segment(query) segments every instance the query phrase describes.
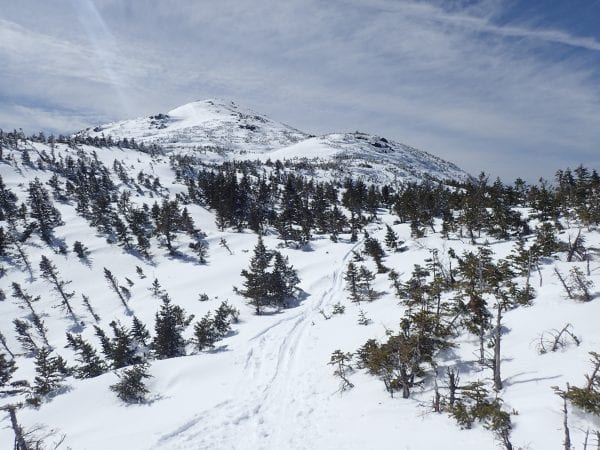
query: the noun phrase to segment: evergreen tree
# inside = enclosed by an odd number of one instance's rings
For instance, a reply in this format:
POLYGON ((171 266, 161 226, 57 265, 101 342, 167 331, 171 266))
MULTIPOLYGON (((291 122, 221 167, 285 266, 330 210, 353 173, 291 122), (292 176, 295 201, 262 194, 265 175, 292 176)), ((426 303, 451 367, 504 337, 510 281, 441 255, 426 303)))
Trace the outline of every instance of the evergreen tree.
POLYGON ((137 364, 132 367, 123 370, 118 376, 120 381, 110 386, 110 389, 115 392, 118 398, 127 403, 140 403, 144 402, 149 391, 145 384, 145 380, 152 377, 148 372, 148 366, 145 362, 144 364, 137 364))
POLYGON ((65 376, 68 372, 64 360, 59 356, 51 356, 51 349, 44 347, 38 350, 35 360, 35 370, 37 374, 34 379, 32 392, 36 398, 34 404, 38 403, 42 398, 54 394, 60 387, 65 376))
POLYGON ((29 184, 28 193, 28 202, 30 209, 30 216, 36 221, 41 234, 42 239, 49 244, 51 240, 53 229, 57 226, 62 224, 61 214, 53 205, 48 192, 37 177, 29 184))
POLYGON ((106 372, 107 368, 105 363, 99 356, 93 346, 83 339, 81 335, 74 335, 70 333, 67 333, 67 347, 75 351, 77 355, 75 359, 78 364, 74 369, 74 376, 77 378, 92 378, 100 375, 106 372))
POLYGON ((360 279, 359 272, 355 264, 351 260, 348 264, 344 277, 344 281, 346 281, 346 289, 350 291, 350 297, 351 301, 359 303, 362 299, 360 292, 360 279))
POLYGON ((198 351, 202 351, 208 348, 213 348, 215 343, 219 340, 219 332, 215 329, 214 322, 209 312, 198 321, 194 326, 194 343, 198 351))
POLYGON ((120 287, 117 280, 110 270, 104 267, 104 276, 109 286, 117 295, 124 306, 127 312, 130 313, 129 307, 128 306, 127 301, 124 297, 120 287))
POLYGON ((5 387, 9 382, 17 368, 14 359, 8 360, 7 361, 5 353, 0 353, 0 388, 5 387))
POLYGON ((33 337, 31 333, 31 324, 25 321, 18 319, 14 319, 13 322, 17 336, 16 337, 17 341, 21 344, 22 348, 28 353, 36 355, 40 348, 33 337))
POLYGON ((391 252, 393 252, 397 251, 398 247, 398 236, 390 226, 386 224, 386 228, 385 243, 388 248, 391 252))
POLYGON ((371 283, 375 279, 375 275, 365 266, 361 265, 358 272, 358 284, 359 290, 362 296, 370 300, 375 300, 376 294, 372 287, 371 283))
POLYGON ((186 312, 180 307, 171 303, 167 294, 162 297, 162 304, 160 310, 156 313, 155 324, 155 335, 151 346, 158 358, 163 359, 185 355, 185 341, 183 337, 183 333, 193 319, 193 315, 187 316, 186 312))
POLYGON ((255 307, 255 311, 258 316, 261 312, 261 307, 267 303, 270 289, 271 278, 268 269, 272 256, 266 249, 263 242, 262 237, 259 236, 258 242, 254 249, 254 254, 250 262, 249 270, 242 270, 241 275, 246 279, 243 284, 245 289, 240 291, 240 294, 248 298, 251 304, 255 307))
POLYGON ((175 233, 181 229, 181 214, 179 210, 179 205, 177 201, 163 200, 161 206, 155 209, 153 206, 155 225, 156 223, 155 232, 156 235, 163 238, 165 244, 171 255, 175 254, 176 250, 173 246, 173 242, 176 237, 175 233))
POLYGON ((88 311, 92 316, 96 322, 100 322, 100 317, 94 310, 89 300, 89 297, 83 294, 82 295, 83 303, 86 308, 88 311))
POLYGON ((371 256, 377 265, 378 273, 386 273, 389 269, 382 265, 382 259, 385 254, 378 240, 370 237, 366 239, 364 244, 365 252, 371 256))
POLYGON ((113 321, 109 324, 113 332, 114 338, 109 338, 103 330, 95 325, 95 332, 100 340, 102 347, 102 351, 107 358, 111 361, 111 368, 116 369, 143 362, 143 357, 139 355, 137 347, 131 336, 130 331, 118 322, 113 321))
POLYGON ((89 251, 87 247, 83 245, 80 241, 75 241, 73 245, 73 250, 80 259, 86 259, 89 254, 89 251))
POLYGON ((148 342, 150 338, 150 334, 146 327, 146 325, 142 322, 135 316, 133 318, 131 330, 131 335, 135 341, 136 341, 143 347, 147 346, 148 342))
POLYGON ((289 263, 287 256, 285 258, 280 252, 276 251, 274 253, 274 258, 273 269, 271 274, 270 289, 270 303, 280 306, 285 306, 287 300, 293 297, 297 286, 300 281, 294 268, 289 263))
POLYGON ((70 299, 76 294, 73 292, 67 292, 65 288, 71 281, 66 282, 60 279, 57 268, 46 256, 42 255, 40 263, 41 276, 48 282, 50 283, 56 292, 60 295, 62 306, 68 311, 75 323, 77 323, 77 319, 70 303, 70 299))

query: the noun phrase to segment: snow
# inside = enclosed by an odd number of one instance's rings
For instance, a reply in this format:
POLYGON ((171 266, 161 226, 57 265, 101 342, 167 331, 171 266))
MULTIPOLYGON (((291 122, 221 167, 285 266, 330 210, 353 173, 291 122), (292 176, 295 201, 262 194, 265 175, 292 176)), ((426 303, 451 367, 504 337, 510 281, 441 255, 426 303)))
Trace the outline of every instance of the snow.
MULTIPOLYGON (((498 448, 491 432, 477 425, 471 430, 461 430, 449 416, 431 413, 432 383, 414 391, 411 399, 391 398, 379 380, 359 370, 350 375, 355 388, 342 393, 328 361, 334 349, 353 352, 369 338, 384 338, 387 329, 396 330, 404 309, 393 296, 386 275, 377 276, 375 289, 386 293, 376 300, 358 305, 349 301, 342 276, 353 250, 360 248, 363 242, 351 243, 345 234, 337 244, 326 238, 316 238, 308 249, 281 249, 298 271, 305 297, 297 306, 275 314, 258 316, 232 288, 241 285, 240 271, 247 266, 257 237, 252 233, 217 230, 212 212, 192 204, 188 208, 197 226, 206 232, 210 248, 206 266, 171 258, 165 251, 157 251, 152 263, 142 260, 107 242, 76 213, 73 205, 57 203, 65 224, 54 231, 70 248, 75 240, 81 240, 92 251, 87 265, 70 252, 67 256, 51 253, 38 238, 27 248, 36 276, 30 284, 27 273, 6 264, 8 272, 0 281, 8 299, 0 303, 0 328, 15 352, 18 348, 11 321, 24 315, 10 295, 13 280, 41 299, 35 306, 48 326, 50 344, 71 363, 74 355, 66 348, 65 332, 73 323, 56 305, 58 301, 36 269, 42 255, 48 256, 77 293, 76 312, 84 323, 83 336, 99 348, 92 326, 93 320, 78 302, 82 293, 89 296, 105 330, 115 318, 128 326, 131 319, 103 280, 103 267, 109 268, 121 282, 127 277, 134 281, 129 308, 151 329, 159 303, 148 290, 155 276, 177 305, 199 318, 226 299, 241 311, 240 321, 215 350, 151 363, 148 403, 126 406, 108 388, 118 379, 112 372, 89 380, 66 379, 67 389, 37 409, 22 408, 17 417, 26 428, 41 423, 66 435, 65 445, 77 450, 134 449, 416 449, 455 448, 474 450, 498 448), (346 307, 345 313, 326 320, 321 311, 329 314, 338 301, 346 307), (358 312, 363 311, 373 321, 367 326, 357 325, 358 312), (233 255, 217 244, 225 237, 233 255), (200 292, 210 296, 209 302, 198 302, 200 292), (147 278, 138 278, 135 266, 142 268, 147 278)), ((580 385, 589 369, 588 352, 600 349, 597 319, 600 315, 600 299, 587 303, 566 299, 558 280, 551 274, 554 266, 566 273, 575 264, 553 259, 541 266, 542 285, 536 284, 537 296, 532 307, 522 307, 506 313, 502 371, 505 387, 501 394, 509 411, 514 409, 512 441, 525 450, 557 448, 562 441, 561 401, 552 391, 551 386, 580 385), (568 322, 582 342, 554 353, 539 355, 535 345, 542 331, 563 327, 568 322)), ((380 222, 368 226, 369 233, 383 242, 386 224, 390 224, 409 249, 403 253, 388 253, 383 262, 407 280, 414 266, 430 257, 430 249, 438 248, 443 259, 451 247, 459 254, 474 247, 457 239, 445 241, 436 233, 414 241, 407 224, 394 224, 395 216, 380 210, 380 222)), ((367 151, 357 136, 340 134, 297 141, 266 154, 254 153, 260 159, 326 158, 343 151, 367 151)), ((122 159, 133 175, 142 169, 157 175, 171 196, 184 190, 169 167, 167 159, 129 150, 83 147, 87 153, 94 151, 109 168, 115 158, 122 159)), ((460 346, 442 355, 439 369, 460 365, 462 382, 491 379, 491 371, 476 366, 477 339, 465 334, 455 341, 460 346)), ((222 120, 222 115, 235 114, 223 105, 207 111, 206 102, 182 106, 170 112, 169 132, 222 120)), ((43 171, 0 163, 0 174, 8 187, 24 199, 27 182, 37 176, 45 182, 51 174, 43 171)), ((573 447, 581 449, 585 428, 597 429, 600 425, 584 413, 570 413, 573 447)), ((18 356, 19 369, 14 378, 32 380, 34 375, 32 359, 18 356)), ((0 417, 0 448, 12 446, 12 434, 6 414, 0 417)), ((140 120, 110 127, 111 132, 141 130, 148 124, 140 120)), ((510 253, 512 242, 491 242, 491 249, 501 258, 510 253)), ((600 246, 599 232, 582 230, 589 246, 600 246)), ((597 259, 592 264, 592 280, 600 287, 600 272, 597 259)), ((134 195, 134 202, 154 202, 148 192, 134 195)), ((276 248, 280 242, 271 235, 264 237, 267 248, 276 248)), ((59 143, 56 152, 64 154, 74 151, 59 143)), ((538 275, 533 273, 533 284, 541 281, 538 275)), ((420 154, 407 149, 403 156, 420 154)), ((0 406, 11 399, 0 397, 0 406)))
MULTIPOLYGON (((389 184, 405 181, 419 181, 427 177, 436 180, 467 180, 470 176, 455 165, 428 153, 384 138, 359 132, 329 134, 315 137, 284 124, 276 122, 265 116, 231 102, 217 99, 212 99, 186 104, 172 110, 160 119, 159 115, 117 122, 86 130, 79 133, 93 137, 108 136, 120 139, 133 137, 138 142, 158 144, 168 152, 197 154, 207 161, 222 162, 229 159, 271 161, 282 160, 305 161, 324 163, 340 163, 338 176, 360 178, 368 182, 389 184)), ((331 176, 327 172, 323 177, 331 176)))

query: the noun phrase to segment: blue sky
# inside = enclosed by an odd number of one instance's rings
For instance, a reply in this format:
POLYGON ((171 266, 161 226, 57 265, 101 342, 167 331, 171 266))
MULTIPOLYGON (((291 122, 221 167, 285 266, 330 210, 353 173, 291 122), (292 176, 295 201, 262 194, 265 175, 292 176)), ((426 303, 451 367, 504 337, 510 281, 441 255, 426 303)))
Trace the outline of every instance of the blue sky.
POLYGON ((6 129, 42 130, 67 133, 103 122, 162 112, 189 101, 214 97, 230 99, 311 133, 360 130, 385 136, 439 155, 475 174, 481 171, 510 180, 520 177, 534 182, 539 177, 552 178, 556 169, 581 163, 600 169, 600 26, 600 0, 444 0, 297 0, 209 1, 163 0, 132 1, 108 0, 21 0, 4 4, 0 13, 0 127, 6 129))

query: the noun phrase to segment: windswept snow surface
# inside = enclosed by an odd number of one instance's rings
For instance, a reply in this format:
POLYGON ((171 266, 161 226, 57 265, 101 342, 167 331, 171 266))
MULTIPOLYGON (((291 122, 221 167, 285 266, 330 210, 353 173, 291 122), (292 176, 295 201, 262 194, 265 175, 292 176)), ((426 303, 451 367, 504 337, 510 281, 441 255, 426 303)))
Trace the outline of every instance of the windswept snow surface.
POLYGON ((249 109, 241 107, 234 103, 216 99, 211 99, 185 104, 170 111, 166 114, 161 114, 113 123, 84 131, 91 136, 111 136, 115 138, 134 138, 139 142, 158 144, 169 150, 198 150, 211 147, 220 151, 238 153, 246 151, 250 148, 262 152, 295 143, 307 137, 305 133, 283 124, 274 121, 249 109))
POLYGON ((80 132, 93 137, 133 138, 138 142, 159 145, 169 152, 193 153, 201 156, 207 161, 221 162, 230 159, 285 160, 298 163, 307 161, 337 166, 337 176, 361 178, 371 183, 391 183, 407 181, 420 181, 424 179, 466 181, 470 176, 455 165, 428 153, 381 137, 359 132, 330 134, 315 137, 284 124, 276 122, 265 116, 231 102, 215 99, 190 103, 174 109, 164 114, 113 123, 80 132))
MULTIPOLYGON (((359 304, 349 302, 342 275, 354 249, 361 249, 361 242, 351 243, 345 234, 337 244, 325 237, 317 237, 306 250, 281 248, 299 273, 303 295, 297 306, 272 314, 255 317, 253 310, 232 288, 243 284, 240 271, 247 266, 257 239, 255 234, 217 230, 214 214, 199 206, 187 205, 196 225, 206 233, 210 248, 207 265, 170 257, 166 251, 153 247, 154 257, 151 262, 136 257, 111 244, 75 212, 75 205, 55 202, 66 224, 55 229, 56 238, 63 239, 68 249, 78 239, 92 251, 87 261, 80 261, 71 251, 66 255, 51 252, 36 236, 26 249, 35 272, 33 281, 19 265, 3 260, 7 273, 0 279, 1 287, 8 297, 0 305, 0 328, 14 353, 21 353, 11 320, 26 317, 10 294, 13 281, 42 298, 35 305, 47 325, 50 345, 71 364, 75 355, 66 347, 65 330, 78 331, 99 349, 92 318, 81 305, 81 294, 86 294, 101 318, 99 325, 108 332, 111 320, 119 320, 128 327, 131 319, 104 280, 103 267, 110 268, 122 284, 126 277, 133 281, 129 308, 151 329, 160 303, 148 290, 156 277, 175 303, 199 318, 226 299, 241 311, 240 321, 214 351, 195 353, 190 344, 187 356, 150 363, 149 402, 127 406, 108 389, 119 379, 112 372, 87 380, 66 379, 63 391, 37 409, 28 407, 18 410, 18 419, 27 430, 39 423, 66 435, 64 446, 77 450, 204 449, 446 449, 477 450, 499 448, 491 432, 476 424, 472 430, 461 430, 448 415, 432 413, 433 382, 431 378, 407 400, 389 397, 382 382, 359 369, 349 376, 355 387, 341 394, 339 382, 328 363, 334 349, 352 353, 369 338, 384 338, 387 330, 397 330, 404 310, 392 293, 386 274, 378 275, 373 288, 384 293, 376 301, 359 304), (51 259, 74 292, 75 311, 83 324, 80 330, 57 305, 59 300, 40 276, 38 266, 42 254, 51 259), (356 324, 361 309, 372 322, 366 326, 356 324), (332 308, 338 302, 346 307, 345 313, 331 316, 332 308), (233 255, 218 244, 225 237, 233 255), (198 302, 198 293, 206 293, 211 300, 198 302), (147 277, 142 279, 135 273, 138 265, 147 277)), ((600 315, 600 264, 597 257, 590 263, 596 298, 587 304, 566 298, 557 278, 551 275, 555 266, 565 274, 573 265, 585 269, 585 263, 565 263, 563 254, 559 259, 548 259, 531 278, 539 294, 532 305, 505 313, 502 370, 505 387, 501 393, 508 411, 514 411, 512 440, 516 447, 527 449, 560 448, 563 437, 560 399, 552 392, 551 386, 582 385, 589 370, 588 351, 600 351, 597 319, 600 315), (562 327, 570 322, 582 345, 571 345, 558 352, 540 355, 535 348, 541 332, 562 327)), ((383 263, 397 271, 406 282, 416 263, 423 266, 435 248, 443 260, 451 248, 458 254, 474 247, 456 238, 444 240, 436 233, 414 241, 407 224, 394 224, 395 217, 380 210, 380 222, 368 226, 369 233, 383 242, 386 224, 390 224, 409 249, 402 253, 387 253, 383 263)), ((166 157, 115 148, 83 147, 82 151, 95 155, 109 167, 118 158, 133 175, 142 169, 160 177, 166 196, 186 191, 177 181, 166 157)), ((440 390, 445 393, 444 368, 460 367, 461 383, 480 380, 490 384, 491 372, 477 365, 477 338, 463 333, 456 341, 457 347, 439 356, 440 390)), ((28 182, 37 176, 44 182, 50 178, 50 172, 0 162, 0 173, 6 185, 24 201, 28 182)), ((582 448, 585 429, 599 429, 598 421, 571 409, 570 420, 573 448, 582 448)), ((15 379, 34 380, 33 359, 18 355, 15 379)), ((12 448, 13 437, 6 413, 0 416, 0 448, 12 448)), ((493 241, 490 248, 501 258, 509 253, 513 243, 493 241)), ((600 247, 600 235, 597 230, 583 230, 588 247, 600 247)), ((156 197, 149 191, 132 192, 132 202, 152 202, 156 197)), ((267 235, 264 244, 273 250, 281 243, 274 235, 267 235)), ((75 150, 59 143, 54 150, 59 155, 75 154, 75 150)), ((561 240, 575 237, 577 229, 566 229, 561 240)), ((51 149, 41 144, 29 144, 32 152, 51 149)), ((0 396, 0 405, 14 400, 0 396)), ((330 138, 343 145, 344 136, 330 138)), ((364 263, 375 271, 373 260, 364 263)), ((191 338, 191 326, 185 336, 191 338)))

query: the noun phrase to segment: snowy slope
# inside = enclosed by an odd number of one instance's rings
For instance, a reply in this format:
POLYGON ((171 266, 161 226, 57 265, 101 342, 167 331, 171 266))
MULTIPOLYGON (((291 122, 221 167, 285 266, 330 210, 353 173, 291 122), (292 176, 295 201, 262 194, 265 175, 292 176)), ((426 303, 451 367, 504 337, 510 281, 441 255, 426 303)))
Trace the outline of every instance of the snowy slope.
MULTIPOLYGON (((440 448, 474 450, 499 448, 492 434, 481 426, 462 431, 448 415, 431 413, 432 379, 408 399, 390 398, 380 381, 359 369, 350 376, 355 388, 343 393, 328 361, 334 349, 353 352, 369 338, 384 338, 387 330, 395 330, 405 309, 392 294, 386 274, 378 275, 373 288, 386 293, 374 301, 358 305, 349 301, 342 277, 353 250, 361 250, 362 241, 353 244, 345 233, 336 244, 327 237, 317 237, 306 250, 281 248, 298 271, 305 297, 297 306, 272 315, 258 316, 232 286, 241 286, 240 270, 247 268, 257 237, 250 232, 219 231, 213 213, 197 205, 188 205, 191 216, 208 237, 209 253, 207 265, 169 256, 167 251, 154 248, 153 261, 143 260, 110 243, 75 212, 75 204, 56 202, 65 223, 54 231, 70 250, 74 241, 80 240, 92 251, 86 263, 70 252, 65 256, 51 251, 37 236, 26 246, 34 271, 33 281, 15 260, 2 259, 7 272, 0 280, 0 287, 8 296, 0 305, 0 328, 14 352, 21 354, 11 320, 28 315, 12 299, 10 284, 16 281, 41 300, 36 305, 48 327, 49 342, 71 364, 75 355, 66 348, 65 330, 74 330, 70 318, 56 306, 59 301, 39 273, 38 264, 43 254, 51 259, 76 295, 76 312, 83 325, 78 332, 99 348, 92 325, 94 321, 81 304, 81 293, 89 296, 105 331, 113 319, 129 325, 131 319, 104 280, 103 267, 110 268, 120 281, 132 279, 130 309, 151 328, 160 303, 148 290, 156 277, 177 305, 199 318, 226 299, 241 311, 240 321, 214 351, 194 352, 190 345, 188 356, 151 362, 148 403, 126 406, 108 389, 118 378, 111 372, 85 381, 67 377, 65 389, 38 409, 26 407, 18 411, 19 420, 28 429, 39 423, 66 435, 65 445, 77 450, 196 449, 429 449, 440 448), (337 302, 346 307, 346 313, 325 318, 337 302), (356 323, 361 310, 372 320, 367 327, 356 323), (228 241, 232 255, 218 244, 223 237, 228 241), (206 303, 198 301, 200 292, 211 297, 206 303), (135 266, 142 268, 145 278, 138 277, 135 266)), ((550 386, 581 385, 589 368, 587 352, 600 349, 596 318, 600 316, 600 300, 584 303, 567 299, 553 271, 555 267, 565 273, 573 266, 584 267, 584 263, 566 263, 562 254, 559 259, 548 259, 532 277, 538 294, 533 305, 506 312, 503 358, 504 400, 508 409, 515 411, 512 441, 523 449, 558 449, 562 440, 561 402, 550 386), (582 342, 555 353, 540 355, 535 348, 541 332, 563 327, 568 322, 582 342)), ((380 222, 367 225, 370 235, 382 241, 388 223, 406 243, 406 253, 387 253, 383 264, 396 270, 406 282, 415 264, 424 265, 433 248, 445 256, 451 247, 457 254, 476 248, 456 237, 446 241, 437 233, 412 240, 408 224, 395 224, 396 216, 380 210, 380 222)), ((82 146, 80 150, 96 157, 110 167, 117 158, 133 176, 141 169, 161 178, 164 197, 184 192, 186 187, 177 181, 166 156, 154 156, 131 150, 82 146)), ((464 333, 455 340, 459 346, 440 357, 440 374, 446 366, 461 367, 461 381, 490 380, 491 372, 476 365, 477 339, 464 333)), ((16 163, 0 162, 0 173, 7 187, 25 201, 27 183, 37 177, 45 183, 52 173, 16 163)), ((352 135, 334 135, 301 142, 276 151, 291 157, 314 148, 325 153, 332 148, 354 151, 363 139, 352 135)), ((577 411, 570 416, 574 448, 582 448, 585 429, 598 429, 598 423, 577 411)), ((31 357, 17 356, 19 369, 14 378, 32 381, 35 374, 31 357)), ((0 449, 12 447, 12 433, 6 414, 0 415, 0 449)), ((161 197, 150 191, 136 191, 121 183, 120 191, 131 190, 133 203, 152 202, 161 197)), ((514 244, 506 241, 492 241, 491 248, 499 258, 507 255, 514 244)), ((593 230, 583 230, 588 246, 600 248, 600 234, 593 230)), ((77 150, 60 143, 53 148, 58 156, 75 155, 77 150)), ((600 271, 597 258, 591 264, 592 280, 600 287, 600 271)), ((32 151, 52 151, 47 144, 20 143, 32 151)), ((281 242, 272 233, 264 238, 268 248, 277 248, 281 242)), ((578 232, 575 224, 560 237, 566 241, 578 232)), ((0 396, 0 406, 15 399, 0 396)), ((19 161, 19 151, 7 151, 19 161)))
POLYGON ((155 143, 169 150, 202 149, 206 147, 226 152, 241 153, 251 149, 262 152, 295 143, 307 137, 305 133, 283 124, 274 121, 249 109, 241 107, 234 103, 215 99, 187 103, 164 114, 113 123, 86 130, 84 133, 94 136, 111 136, 117 138, 135 138, 137 142, 155 143))
POLYGON ((283 160, 327 164, 336 164, 340 177, 351 176, 375 183, 392 183, 406 181, 419 181, 423 179, 467 181, 469 175, 453 164, 426 152, 380 137, 358 132, 353 133, 331 134, 315 137, 230 102, 213 99, 186 104, 170 111, 165 115, 157 115, 109 124, 86 130, 79 134, 95 137, 133 138, 138 142, 158 144, 169 152, 192 152, 201 154, 206 161, 221 161, 229 159, 283 160))

